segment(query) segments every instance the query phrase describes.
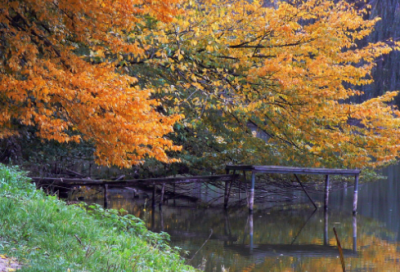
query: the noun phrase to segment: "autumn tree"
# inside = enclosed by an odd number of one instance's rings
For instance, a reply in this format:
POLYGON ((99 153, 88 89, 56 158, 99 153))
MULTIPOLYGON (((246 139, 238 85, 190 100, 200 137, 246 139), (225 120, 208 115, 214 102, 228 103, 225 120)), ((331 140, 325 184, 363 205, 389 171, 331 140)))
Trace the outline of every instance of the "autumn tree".
POLYGON ((368 36, 379 18, 364 20, 365 10, 360 10, 345 1, 316 0, 281 2, 268 6, 256 1, 205 0, 201 1, 95 1, 2 1, 0 8, 1 104, 1 138, 14 135, 19 124, 36 127, 38 136, 44 139, 65 142, 84 140, 94 143, 97 161, 102 164, 128 167, 147 158, 154 158, 163 162, 171 162, 165 151, 176 151, 181 143, 185 149, 178 156, 183 163, 206 169, 219 168, 227 162, 344 167, 380 166, 395 160, 400 151, 399 112, 391 103, 397 92, 390 92, 359 104, 351 104, 349 99, 361 94, 355 87, 372 83, 371 72, 377 58, 399 48, 397 43, 389 40, 358 47, 356 42, 368 36), (254 136, 248 123, 270 138, 267 142, 254 136))
POLYGON ((172 125, 181 118, 178 114, 167 116, 155 110, 160 101, 151 98, 152 90, 137 86, 137 79, 118 70, 119 64, 124 55, 139 57, 145 54, 147 43, 136 44, 133 40, 138 27, 151 19, 168 24, 178 15, 177 0, 164 0, 70 1, 66 0, 12 1, 0 0, 0 139, 18 134, 19 125, 37 127, 37 135, 45 140, 68 142, 88 141, 94 144, 97 162, 104 165, 116 165, 122 167, 129 167, 149 157, 165 162, 171 162, 165 151, 179 149, 165 135, 172 131, 172 125), (99 62, 93 59, 94 55, 108 57, 99 62))
POLYGON ((205 0, 201 1, 187 1, 183 8, 184 12, 168 23, 158 22, 147 25, 145 29, 151 29, 151 39, 157 41, 158 46, 149 51, 141 58, 126 61, 126 65, 143 86, 157 90, 155 95, 162 99, 165 111, 170 114, 183 113, 186 117, 176 128, 176 140, 184 145, 183 161, 190 163, 200 160, 207 167, 220 167, 227 162, 242 163, 261 163, 340 167, 351 168, 355 167, 380 166, 393 161, 398 157, 400 149, 400 112, 391 103, 397 92, 390 92, 359 104, 349 103, 350 98, 362 94, 355 87, 372 83, 371 72, 377 58, 399 48, 399 44, 389 40, 369 44, 364 47, 357 47, 357 42, 370 34, 379 18, 363 20, 366 10, 357 10, 354 5, 343 1, 312 0, 283 2, 267 7, 256 1, 205 0), (249 122, 271 138, 266 142, 255 137, 248 127, 249 122))

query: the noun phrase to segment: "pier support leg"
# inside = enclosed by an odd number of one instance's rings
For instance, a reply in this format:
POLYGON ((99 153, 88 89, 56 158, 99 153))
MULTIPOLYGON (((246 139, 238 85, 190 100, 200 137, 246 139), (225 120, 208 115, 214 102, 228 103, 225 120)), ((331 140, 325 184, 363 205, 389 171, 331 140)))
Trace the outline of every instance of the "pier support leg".
POLYGON ((164 203, 164 199, 165 187, 165 183, 163 183, 162 186, 161 192, 161 196, 159 205, 160 209, 161 207, 164 203))
POLYGON ((240 178, 238 187, 239 189, 238 194, 239 202, 241 199, 241 189, 242 185, 241 187, 242 183, 241 179, 240 178))
POLYGON ((228 193, 229 185, 229 181, 225 181, 225 185, 224 198, 224 208, 226 211, 228 204, 228 197, 229 199, 228 193))
POLYGON ((157 185, 153 184, 153 188, 152 199, 152 206, 154 209, 155 205, 155 200, 156 190, 156 186, 157 185))
MULTIPOLYGON (((225 188, 224 203, 224 207, 225 211, 227 209, 229 200, 232 187, 234 181, 235 181, 233 178, 233 180, 225 182, 225 188)), ((234 176, 236 174, 236 170, 234 170, 233 173, 234 176)), ((229 174, 229 170, 227 170, 226 173, 229 174)))
POLYGON ((329 199, 329 186, 330 188, 329 181, 329 175, 326 175, 325 183, 325 187, 324 202, 324 210, 327 210, 328 209, 329 199))
POLYGON ((254 202, 254 197, 255 181, 255 174, 256 173, 252 172, 251 183, 250 195, 249 204, 249 212, 251 213, 253 212, 254 202))
POLYGON ((107 209, 108 209, 108 184, 105 184, 103 188, 104 190, 103 189, 104 193, 104 208, 107 209))
POLYGON ((173 186, 173 194, 174 200, 173 203, 175 207, 176 204, 176 185, 174 181, 173 186))
POLYGON ((358 194, 358 187, 359 175, 356 175, 355 178, 354 188, 353 205, 353 215, 356 215, 357 213, 358 194))
POLYGON ((246 175, 246 171, 243 170, 243 174, 244 184, 246 196, 246 205, 249 206, 249 200, 248 189, 246 175))

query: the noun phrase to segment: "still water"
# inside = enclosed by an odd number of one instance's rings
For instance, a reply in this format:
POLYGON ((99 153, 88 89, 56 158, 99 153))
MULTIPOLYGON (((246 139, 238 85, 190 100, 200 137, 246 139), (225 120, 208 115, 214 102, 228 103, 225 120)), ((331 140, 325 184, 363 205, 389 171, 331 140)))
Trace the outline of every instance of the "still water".
MULTIPOLYGON (((163 206, 162 211, 157 208, 153 210, 144 201, 120 192, 113 195, 111 201, 111 208, 123 208, 143 219, 150 230, 168 232, 171 237, 170 245, 180 248, 188 263, 205 271, 342 271, 333 228, 336 228, 344 252, 346 271, 400 271, 400 166, 393 166, 384 170, 387 180, 373 182, 361 185, 359 193, 358 212, 356 217, 352 217, 352 188, 331 193, 329 210, 326 214, 321 208, 315 212, 312 206, 307 203, 288 207, 281 207, 256 211, 250 216, 246 208, 232 209, 226 212, 219 208, 202 209, 204 208, 179 207, 172 205, 163 206)), ((323 195, 314 195, 321 203, 323 195)))

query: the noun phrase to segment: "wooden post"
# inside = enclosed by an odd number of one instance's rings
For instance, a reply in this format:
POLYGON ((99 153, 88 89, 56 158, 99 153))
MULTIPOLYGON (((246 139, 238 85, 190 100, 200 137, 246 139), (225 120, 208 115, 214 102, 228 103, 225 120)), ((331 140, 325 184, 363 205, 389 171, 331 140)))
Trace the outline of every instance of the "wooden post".
POLYGON ((176 184, 174 181, 173 186, 173 192, 174 202, 173 200, 174 203, 174 207, 176 204, 176 184))
POLYGON ((153 187, 152 200, 152 207, 155 207, 155 199, 156 191, 156 187, 155 183, 153 183, 153 187))
POLYGON ((250 192, 249 207, 249 212, 251 213, 253 212, 254 202, 254 197, 255 191, 254 193, 255 185, 255 175, 254 171, 252 171, 251 186, 250 192))
POLYGON ((240 204, 241 196, 241 188, 242 182, 240 178, 239 181, 239 187, 238 185, 239 191, 238 192, 239 202, 240 204))
POLYGON ((164 203, 164 197, 165 187, 165 183, 162 184, 161 194, 160 203, 159 202, 160 209, 161 207, 164 203))
MULTIPOLYGON (((224 208, 226 211, 228 204, 228 197, 229 199, 228 192, 228 185, 229 187, 228 181, 225 181, 224 199, 224 208)), ((230 170, 228 169, 226 169, 226 174, 229 174, 230 170)))
POLYGON ((245 188, 246 200, 246 205, 249 206, 249 198, 247 190, 248 189, 247 185, 246 172, 247 171, 243 170, 243 175, 244 181, 245 185, 244 183, 245 188))
POLYGON ((327 210, 328 209, 329 199, 329 175, 326 175, 325 186, 324 204, 324 210, 327 210))
POLYGON ((356 215, 357 213, 358 194, 358 187, 359 175, 355 175, 354 191, 353 202, 353 215, 356 215))
POLYGON ((105 184, 103 187, 104 191, 103 189, 104 193, 104 208, 107 209, 108 209, 108 184, 105 184))
POLYGON ((229 182, 227 181, 225 181, 225 185, 224 200, 224 208, 226 211, 228 204, 229 195, 228 191, 229 187, 229 182))
MULTIPOLYGON (((233 180, 227 181, 225 183, 225 192, 224 207, 225 211, 227 209, 230 196, 232 185, 233 185, 234 179, 233 180)), ((233 175, 235 175, 236 171, 235 169, 233 172, 233 175)), ((229 174, 229 170, 227 170, 227 174, 229 174)))

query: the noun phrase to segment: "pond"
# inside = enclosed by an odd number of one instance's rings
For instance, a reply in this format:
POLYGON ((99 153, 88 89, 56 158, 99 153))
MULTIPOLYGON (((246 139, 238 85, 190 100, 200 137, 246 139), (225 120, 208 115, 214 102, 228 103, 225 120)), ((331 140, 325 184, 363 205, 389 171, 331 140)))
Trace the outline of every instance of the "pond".
MULTIPOLYGON (((144 220, 148 228, 156 232, 163 231, 169 233, 171 237, 170 245, 180 248, 188 263, 205 271, 280 271, 342 271, 336 240, 332 227, 335 227, 343 249, 346 271, 400 271, 400 166, 393 166, 382 171, 389 179, 360 185, 359 191, 358 216, 352 217, 352 187, 331 193, 329 210, 325 213, 321 208, 315 211, 309 203, 266 209, 259 209, 249 216, 247 208, 231 209, 226 212, 219 208, 195 208, 188 206, 167 205, 153 210, 145 200, 134 198, 131 192, 117 192, 111 195, 110 207, 118 209, 123 208, 144 220)), ((312 196, 322 203, 323 194, 312 196)), ((86 199, 86 201, 101 203, 101 199, 86 199)))

